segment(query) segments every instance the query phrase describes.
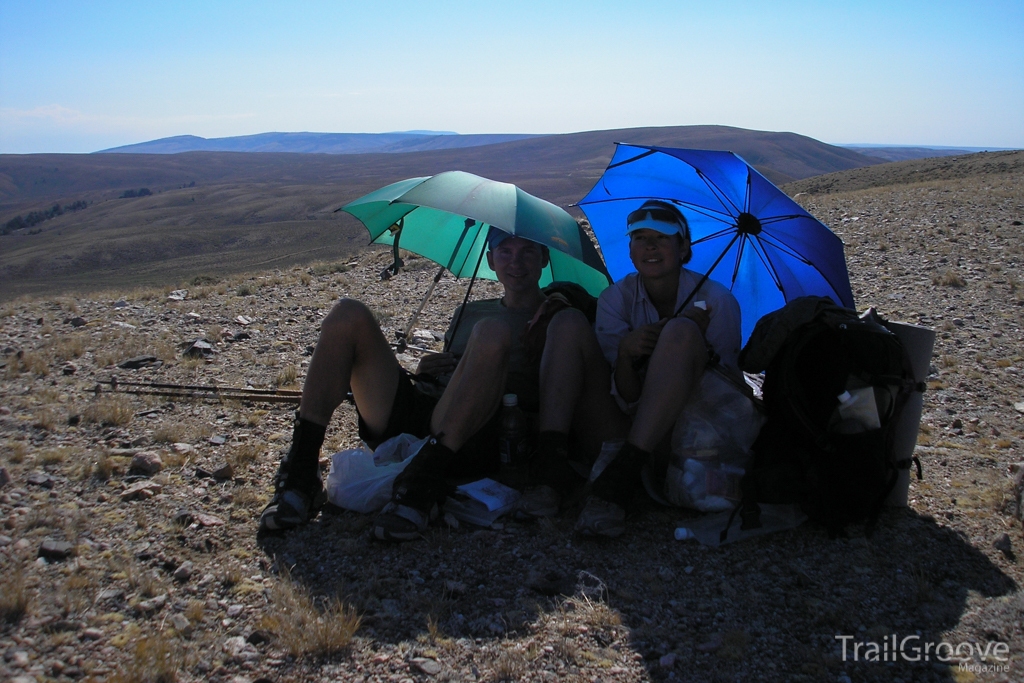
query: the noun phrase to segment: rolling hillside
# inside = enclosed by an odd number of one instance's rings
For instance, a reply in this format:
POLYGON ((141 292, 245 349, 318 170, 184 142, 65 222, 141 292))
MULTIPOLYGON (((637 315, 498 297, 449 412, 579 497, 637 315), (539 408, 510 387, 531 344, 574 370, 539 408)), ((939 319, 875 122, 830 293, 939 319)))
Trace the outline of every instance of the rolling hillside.
POLYGON ((359 154, 349 155, 204 152, 163 155, 107 154, 79 155, 0 155, 0 226, 18 215, 76 201, 89 201, 89 208, 50 219, 31 228, 0 237, 0 297, 22 293, 93 289, 129 283, 149 284, 312 261, 341 259, 366 245, 366 233, 356 221, 333 210, 350 200, 395 180, 459 169, 515 184, 558 205, 568 206, 588 192, 605 167, 617 141, 667 146, 734 150, 776 183, 880 163, 873 159, 796 134, 763 132, 716 126, 699 126, 598 131, 547 136, 477 147, 394 154, 359 154), (150 189, 152 196, 119 199, 127 190, 150 189))

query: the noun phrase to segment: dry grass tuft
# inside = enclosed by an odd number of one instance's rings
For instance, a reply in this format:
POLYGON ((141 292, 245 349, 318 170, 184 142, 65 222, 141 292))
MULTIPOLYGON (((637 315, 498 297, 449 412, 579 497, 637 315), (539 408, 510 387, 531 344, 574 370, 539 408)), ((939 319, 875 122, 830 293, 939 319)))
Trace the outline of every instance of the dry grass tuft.
POLYGON ((0 584, 0 620, 8 624, 16 624, 29 610, 31 598, 28 592, 23 567, 19 565, 12 571, 6 568, 3 572, 5 579, 0 584))
POLYGON ((58 465, 64 462, 75 453, 75 449, 68 447, 57 447, 59 448, 48 449, 41 452, 38 457, 40 464, 45 465, 58 465))
POLYGON ((186 657, 182 646, 169 637, 159 634, 140 639, 135 644, 133 656, 130 662, 109 680, 113 683, 173 683, 178 680, 178 674, 186 665, 186 657))
POLYGON ((232 451, 229 459, 232 466, 236 471, 243 469, 257 460, 260 452, 260 447, 254 442, 246 442, 236 446, 232 451))
POLYGON ((118 469, 117 464, 114 459, 106 455, 102 455, 94 464, 92 472, 93 476, 102 481, 108 480, 118 469))
POLYGON ((966 280, 961 274, 954 270, 950 269, 946 269, 934 275, 932 281, 934 285, 962 288, 966 286, 966 280))
POLYGON ((28 447, 24 442, 18 441, 9 441, 5 444, 7 452, 7 460, 13 464, 19 464, 24 462, 28 453, 28 447))
POLYGON ((296 384, 296 382, 298 375, 298 368, 294 365, 289 364, 280 369, 277 375, 275 382, 276 386, 284 388, 285 387, 291 387, 296 384))
POLYGON ((35 411, 31 426, 51 432, 56 431, 58 427, 62 425, 66 419, 62 411, 52 406, 44 406, 35 411))
POLYGON ((88 422, 98 423, 107 426, 121 426, 129 423, 134 415, 134 411, 129 400, 123 396, 103 396, 91 403, 83 412, 83 418, 88 422))
POLYGON ((187 604, 183 613, 184 615, 191 623, 196 624, 202 622, 205 616, 206 605, 204 601, 198 600, 191 600, 187 604))
POLYGON ((38 376, 45 376, 49 374, 50 368, 46 358, 42 354, 32 351, 27 351, 14 354, 7 357, 6 361, 5 374, 8 379, 12 379, 16 377, 20 374, 28 372, 38 376))
POLYGON ((186 440, 188 433, 187 427, 181 422, 162 423, 155 429, 152 435, 152 440, 157 443, 178 443, 186 440))
POLYGON ((261 620, 262 627, 276 634, 282 646, 294 656, 309 654, 319 656, 339 652, 348 647, 362 620, 353 608, 343 604, 339 598, 333 597, 315 601, 304 588, 293 583, 287 575, 283 575, 275 585, 271 597, 272 603, 267 613, 261 620))

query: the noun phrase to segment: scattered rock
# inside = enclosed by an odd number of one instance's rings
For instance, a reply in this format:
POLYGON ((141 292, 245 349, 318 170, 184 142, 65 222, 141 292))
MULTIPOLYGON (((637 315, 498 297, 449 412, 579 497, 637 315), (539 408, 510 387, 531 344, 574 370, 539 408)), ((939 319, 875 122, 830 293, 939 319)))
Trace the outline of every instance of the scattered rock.
POLYGON ((123 299, 114 302, 113 307, 117 309, 127 308, 129 306, 128 302, 123 299))
POLYGON ((228 607, 226 611, 227 617, 231 618, 235 618, 239 616, 244 610, 244 606, 239 604, 233 604, 228 607))
POLYGON ((175 443, 171 444, 171 450, 175 453, 181 455, 193 452, 196 449, 191 444, 180 442, 175 443))
POLYGON ((132 459, 130 464, 129 471, 150 476, 159 473, 163 468, 163 462, 159 454, 153 451, 140 451, 135 454, 132 459))
POLYGON ((146 355, 129 358, 116 366, 122 369, 138 369, 148 367, 158 362, 158 359, 154 356, 146 355))
POLYGON ((84 318, 80 317, 74 317, 66 321, 71 325, 76 328, 86 326, 88 323, 84 318))
POLYGON ((237 662, 254 661, 260 657, 259 652, 241 636, 236 636, 227 639, 223 646, 223 650, 231 660, 237 662))
POLYGON ((78 369, 77 365, 71 362, 67 362, 62 368, 62 374, 66 376, 71 376, 77 373, 78 369))
POLYGON ((52 561, 62 561, 66 559, 74 553, 74 544, 64 541, 58 541, 50 539, 46 539, 40 544, 38 556, 52 561))
POLYGON ((11 544, 13 540, 10 536, 4 535, 0 535, 0 548, 5 547, 11 544))
POLYGON ((697 645, 697 650, 703 652, 712 652, 716 651, 722 647, 723 641, 721 634, 714 634, 709 640, 697 645))
POLYGON ((1017 402, 1013 404, 1014 409, 1020 413, 1024 413, 1024 402, 1017 402))
POLYGON ((162 487, 154 481, 141 481, 134 484, 120 494, 121 501, 144 500, 151 498, 162 491, 162 487))
POLYGON ((230 463, 224 462, 216 467, 211 473, 214 479, 221 480, 231 480, 234 476, 234 471, 230 463))
POLYGON ((167 299, 174 301, 182 301, 186 299, 188 295, 188 290, 181 289, 183 290, 174 290, 168 294, 167 299))
POLYGON ((211 437, 208 440, 211 445, 215 445, 217 446, 226 444, 227 437, 220 435, 215 435, 211 437))
POLYGON ((6 486, 7 484, 11 483, 12 479, 6 467, 0 467, 0 487, 6 486))
POLYGON ((677 657, 676 653, 668 653, 659 658, 659 664, 660 667, 668 669, 674 667, 676 663, 677 657))
POLYGON ((31 485, 38 486, 47 489, 52 489, 54 486, 54 479, 45 473, 37 471, 29 474, 26 478, 26 482, 31 485))
POLYGON ((432 659, 420 657, 416 657, 411 660, 411 664, 422 673, 432 676, 439 674, 442 670, 442 666, 436 661, 432 659))
POLYGON ((221 519, 213 515, 201 513, 195 513, 195 522, 204 527, 222 526, 226 523, 221 519))
POLYGON ((265 631, 259 630, 255 630, 245 639, 251 644, 255 646, 270 642, 271 638, 271 634, 265 631))
POLYGON ((191 358, 206 358, 215 354, 216 352, 212 344, 208 341, 204 339, 199 339, 187 344, 182 356, 191 358))
POLYGON ((160 595, 148 600, 141 601, 136 605, 136 609, 141 612, 147 614, 153 613, 162 609, 166 605, 167 599, 166 595, 160 595))
POLYGON ((252 323, 252 319, 245 316, 239 315, 233 321, 242 326, 246 326, 252 323))
POLYGON ((174 614, 171 618, 171 624, 177 632, 187 637, 192 634, 193 628, 188 619, 183 614, 174 614))
POLYGON ((172 522, 180 526, 188 526, 194 521, 194 517, 188 509, 182 508, 177 511, 172 517, 172 522))
POLYGON ((104 635, 103 631, 98 628, 85 628, 80 634, 80 638, 84 640, 94 641, 102 639, 104 635))
POLYGON ((173 578, 178 581, 185 582, 189 580, 193 574, 194 570, 194 564, 190 561, 184 561, 173 573, 173 578))
POLYGON ((96 598, 96 602, 115 601, 123 600, 125 594, 123 590, 116 588, 112 588, 110 589, 105 589, 98 594, 96 598))
POLYGON ((1000 550, 1007 559, 1014 560, 1014 555, 1012 548, 1011 539, 1007 533, 1003 533, 993 544, 996 549, 1000 550))

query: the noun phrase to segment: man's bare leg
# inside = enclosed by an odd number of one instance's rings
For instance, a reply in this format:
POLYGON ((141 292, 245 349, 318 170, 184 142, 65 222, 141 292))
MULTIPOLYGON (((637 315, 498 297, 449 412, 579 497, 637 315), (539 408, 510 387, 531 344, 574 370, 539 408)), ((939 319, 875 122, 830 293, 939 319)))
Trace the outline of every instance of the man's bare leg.
POLYGON ((438 442, 453 451, 457 451, 478 431, 485 425, 499 407, 504 388, 508 365, 508 355, 512 339, 512 331, 504 321, 497 319, 483 319, 474 326, 466 350, 433 413, 431 423, 432 433, 442 435, 438 442))
POLYGON ((278 531, 304 524, 314 517, 326 501, 319 471, 319 456, 326 430, 334 411, 351 389, 364 420, 373 432, 381 433, 385 430, 397 389, 400 367, 367 307, 355 300, 343 299, 336 304, 323 322, 317 345, 307 373, 289 452, 280 465, 276 480, 274 497, 261 514, 260 531, 278 531))
POLYGON ((466 349, 450 381, 432 414, 431 433, 438 438, 429 440, 394 481, 391 501, 374 522, 374 536, 380 540, 405 541, 418 537, 448 492, 449 485, 445 479, 455 461, 455 452, 463 446, 469 438, 482 428, 496 411, 504 388, 511 340, 511 331, 505 322, 486 318, 475 325, 466 349))
POLYGON ((556 314, 550 323, 540 369, 541 385, 539 431, 567 434, 572 431, 579 437, 582 450, 591 458, 595 457, 603 440, 624 438, 629 429, 629 420, 618 408, 611 394, 611 371, 588 321, 583 313, 574 309, 566 309, 556 314))

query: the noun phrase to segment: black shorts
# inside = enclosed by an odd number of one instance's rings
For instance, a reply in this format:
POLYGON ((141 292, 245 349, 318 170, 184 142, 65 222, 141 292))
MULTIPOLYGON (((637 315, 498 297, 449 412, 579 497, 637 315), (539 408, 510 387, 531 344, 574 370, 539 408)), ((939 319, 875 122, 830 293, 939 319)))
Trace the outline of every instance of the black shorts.
MULTIPOLYGON (((369 446, 374 449, 382 442, 404 433, 422 438, 430 434, 431 416, 439 400, 417 389, 412 375, 402 367, 392 407, 385 430, 382 434, 372 434, 362 415, 358 415, 358 436, 369 446)), ((498 439, 500 423, 500 411, 495 411, 495 415, 475 434, 469 439, 457 453, 453 470, 445 475, 455 478, 477 479, 483 477, 492 477, 498 472, 500 460, 498 449, 498 439)))

